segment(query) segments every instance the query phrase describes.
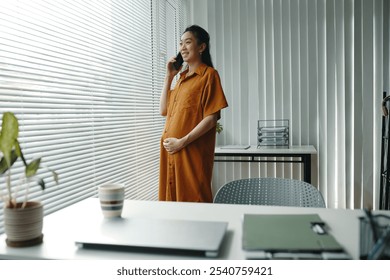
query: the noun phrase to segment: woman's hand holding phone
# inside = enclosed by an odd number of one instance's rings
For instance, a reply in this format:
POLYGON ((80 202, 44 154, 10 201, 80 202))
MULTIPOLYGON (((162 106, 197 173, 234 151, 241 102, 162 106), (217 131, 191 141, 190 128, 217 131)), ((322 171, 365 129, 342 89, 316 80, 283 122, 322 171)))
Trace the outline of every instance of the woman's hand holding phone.
POLYGON ((173 64, 174 68, 178 71, 180 70, 182 65, 184 61, 182 56, 180 52, 179 52, 176 57, 175 60, 175 62, 173 64))
POLYGON ((177 53, 179 54, 175 57, 173 57, 168 61, 167 68, 168 74, 171 76, 175 76, 180 70, 182 66, 183 62, 183 59, 180 53, 177 53))

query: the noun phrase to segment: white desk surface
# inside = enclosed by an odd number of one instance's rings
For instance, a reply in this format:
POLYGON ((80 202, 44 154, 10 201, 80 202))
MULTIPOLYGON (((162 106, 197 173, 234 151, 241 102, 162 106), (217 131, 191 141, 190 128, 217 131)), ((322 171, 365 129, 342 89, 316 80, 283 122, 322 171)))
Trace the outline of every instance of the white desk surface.
MULTIPOLYGON (((216 204, 168 202, 126 200, 122 216, 129 218, 133 217, 159 219, 181 219, 211 221, 228 221, 228 231, 222 244, 219 259, 245 259, 245 255, 241 248, 242 224, 243 213, 274 214, 297 214, 318 213, 330 229, 329 232, 343 245, 346 250, 354 259, 358 259, 359 253, 359 237, 358 233, 359 225, 358 217, 363 215, 363 211, 359 210, 326 209, 312 208, 283 207, 267 206, 236 205, 216 204)), ((0 236, 0 259, 135 259, 139 260, 144 259, 204 259, 206 258, 186 255, 170 255, 139 252, 126 252, 103 250, 80 249, 75 244, 73 236, 85 219, 95 220, 99 224, 103 218, 101 213, 99 201, 95 198, 90 198, 47 216, 44 220, 44 244, 26 248, 11 248, 6 246, 4 234, 0 236)))
POLYGON ((262 147, 256 148, 258 147, 253 145, 246 149, 236 149, 232 148, 226 149, 221 146, 217 146, 215 149, 215 155, 221 154, 246 154, 250 155, 257 154, 261 155, 262 154, 284 154, 288 155, 299 154, 317 154, 317 150, 312 145, 296 146, 291 146, 287 147, 283 146, 269 147, 262 147))

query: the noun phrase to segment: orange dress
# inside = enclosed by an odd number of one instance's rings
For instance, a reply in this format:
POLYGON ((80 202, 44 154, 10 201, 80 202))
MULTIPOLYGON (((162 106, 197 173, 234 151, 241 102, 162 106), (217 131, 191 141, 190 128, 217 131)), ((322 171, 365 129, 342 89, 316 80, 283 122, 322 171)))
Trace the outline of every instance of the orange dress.
POLYGON ((203 120, 207 116, 217 113, 219 118, 220 110, 228 106, 221 84, 219 75, 215 69, 202 63, 191 76, 186 77, 186 71, 182 73, 180 78, 176 84, 174 89, 168 92, 166 124, 162 135, 160 147, 161 152, 160 161, 159 201, 168 201, 205 202, 212 202, 211 184, 214 156, 216 128, 210 130, 178 152, 171 155, 169 155, 162 145, 164 138, 174 137, 179 139, 185 136, 203 120))

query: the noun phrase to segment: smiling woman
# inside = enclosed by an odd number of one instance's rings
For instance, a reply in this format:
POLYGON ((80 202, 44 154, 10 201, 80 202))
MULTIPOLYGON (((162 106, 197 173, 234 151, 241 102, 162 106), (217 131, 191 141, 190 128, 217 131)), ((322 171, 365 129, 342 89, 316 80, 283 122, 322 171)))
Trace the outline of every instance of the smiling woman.
MULTIPOLYGON (((160 93, 166 58, 161 55, 177 52, 170 42, 175 42, 175 36, 181 36, 171 31, 181 29, 185 22, 186 1, 167 1, 133 0, 129 6, 126 1, 35 1, 22 0, 18 1, 0 1, 0 115, 6 111, 14 111, 20 122, 20 141, 27 156, 45 158, 45 163, 62 175, 59 188, 50 188, 55 182, 48 182, 47 190, 42 194, 39 187, 31 187, 30 198, 45 203, 45 215, 85 198, 96 195, 98 186, 108 181, 126 185, 126 198, 157 200, 159 155, 158 143, 164 120, 159 116, 158 100, 160 93)), ((17 185, 22 170, 21 166, 16 166, 12 175, 13 185, 17 185)), ((2 230, 3 204, 0 200, 0 234, 2 230)), ((0 189, 4 190, 4 178, 0 178, 0 189)))
POLYGON ((220 110, 228 106, 217 71, 213 67, 209 51, 209 44, 210 38, 207 32, 199 26, 193 25, 185 30, 180 41, 180 52, 188 68, 180 74, 180 77, 173 90, 169 90, 172 80, 178 72, 174 67, 175 58, 167 62, 167 72, 164 86, 160 100, 160 112, 167 118, 161 141, 160 168, 160 178, 159 199, 171 201, 212 202, 211 180, 213 167, 216 129, 216 124, 220 116, 220 110))

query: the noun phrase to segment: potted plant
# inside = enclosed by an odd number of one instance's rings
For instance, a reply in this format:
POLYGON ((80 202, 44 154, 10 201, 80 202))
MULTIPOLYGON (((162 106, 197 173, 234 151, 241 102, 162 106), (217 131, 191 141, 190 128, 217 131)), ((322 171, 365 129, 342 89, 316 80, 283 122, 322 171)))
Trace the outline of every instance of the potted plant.
POLYGON ((216 127, 216 131, 219 135, 223 130, 223 127, 221 123, 219 122, 217 122, 216 127))
MULTIPOLYGON (((35 180, 40 186, 43 191, 45 188, 45 183, 43 179, 36 176, 41 164, 41 157, 28 162, 24 156, 18 139, 19 129, 18 120, 12 112, 7 112, 3 114, 0 135, 0 150, 2 154, 0 162, 0 175, 5 175, 6 195, 2 198, 4 201, 4 226, 7 237, 6 241, 9 246, 18 247, 30 246, 41 243, 43 239, 42 231, 43 221, 43 206, 41 202, 33 201, 28 201, 29 186, 31 182, 35 180), (24 176, 21 184, 25 186, 24 201, 18 201, 17 191, 11 187, 11 168, 18 159, 21 159, 24 167, 24 176)), ((58 183, 58 176, 54 171, 50 170, 56 183, 58 183)))

